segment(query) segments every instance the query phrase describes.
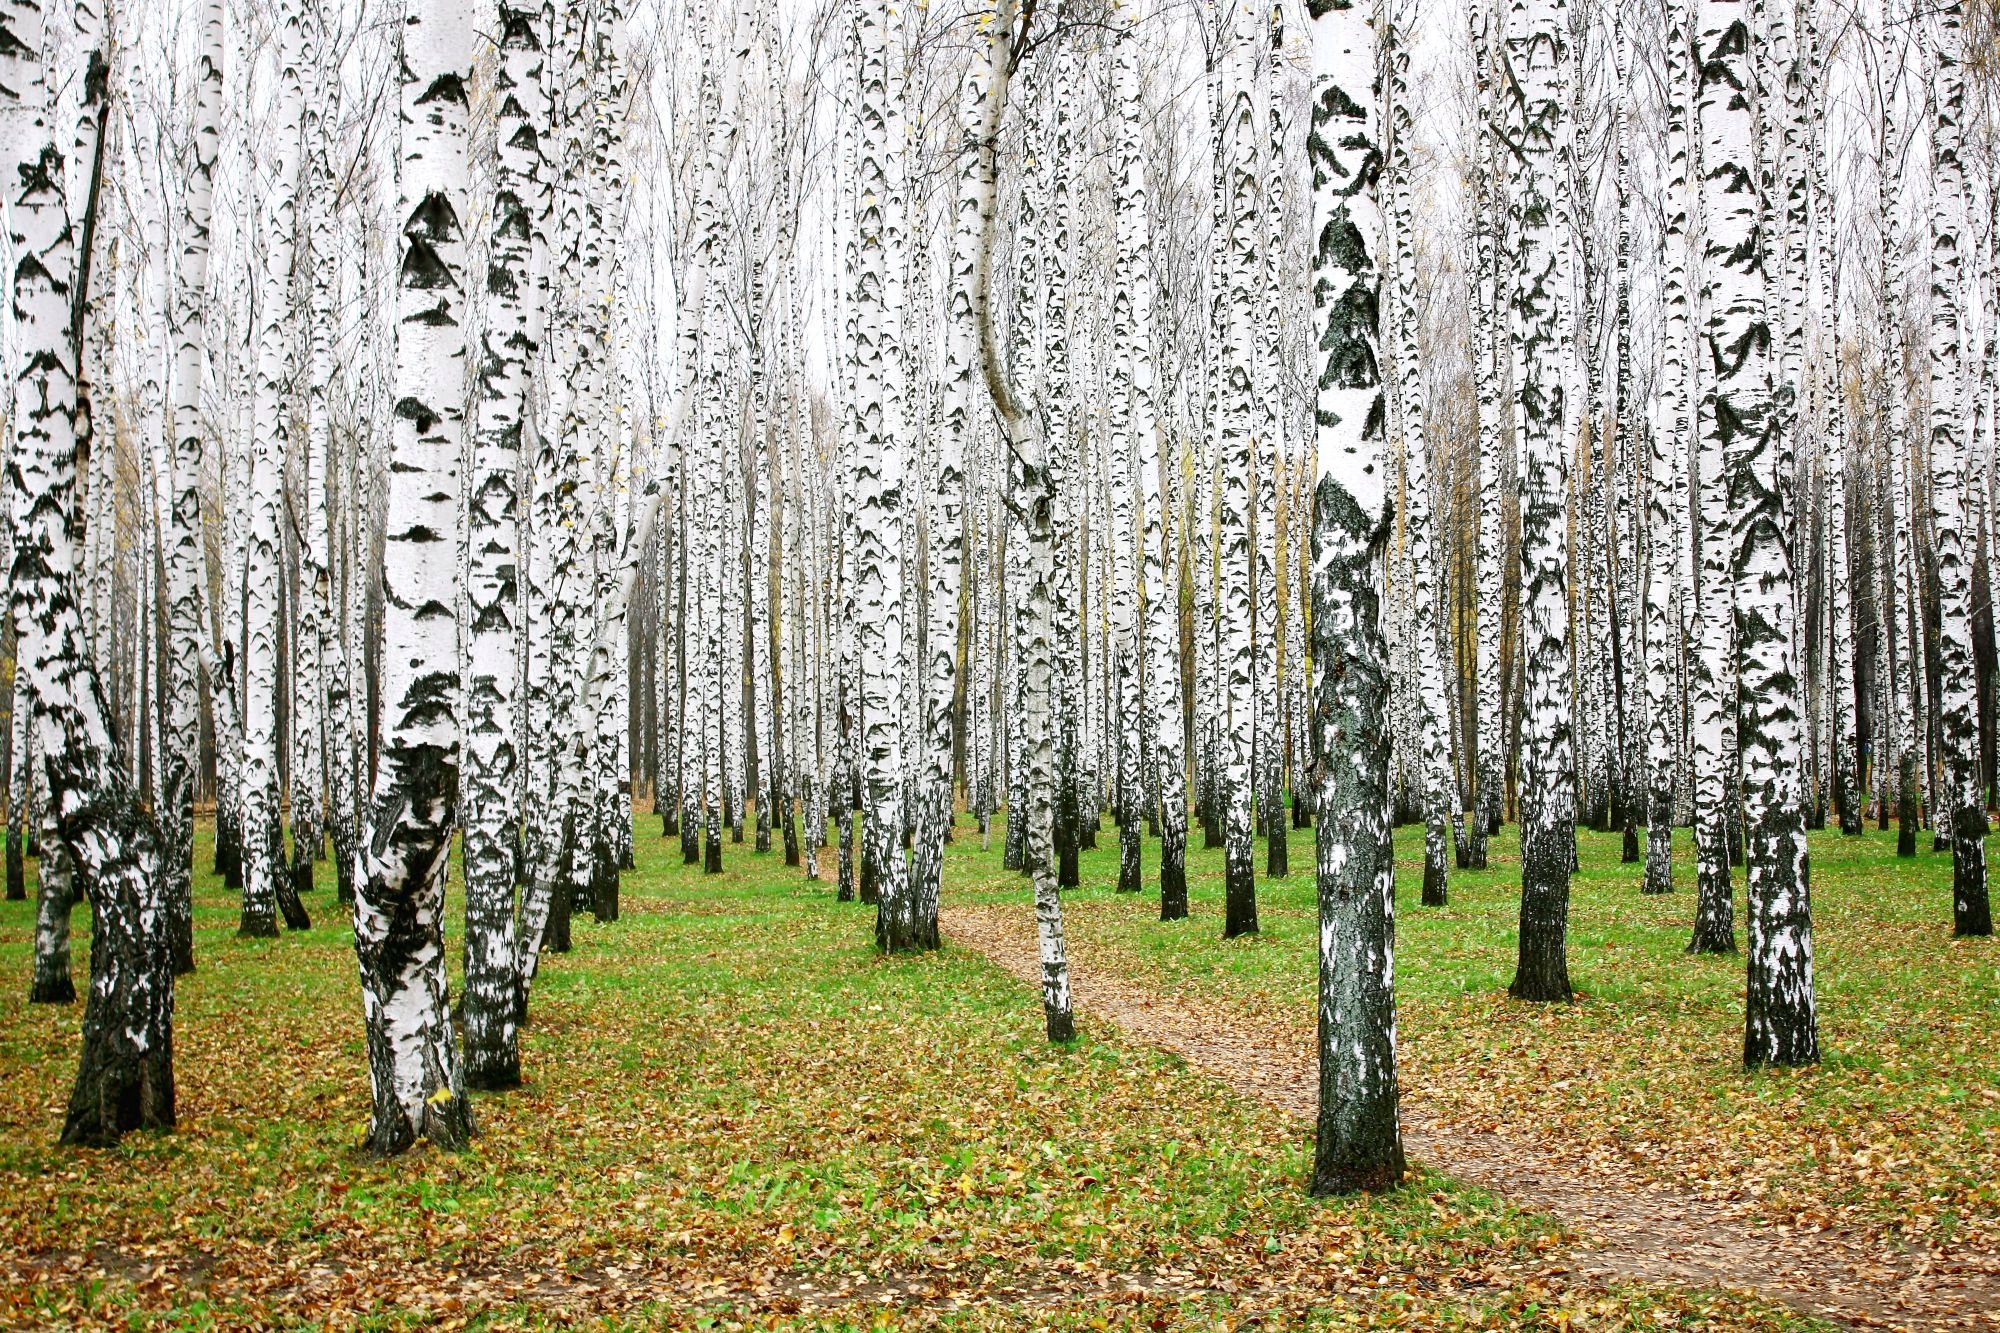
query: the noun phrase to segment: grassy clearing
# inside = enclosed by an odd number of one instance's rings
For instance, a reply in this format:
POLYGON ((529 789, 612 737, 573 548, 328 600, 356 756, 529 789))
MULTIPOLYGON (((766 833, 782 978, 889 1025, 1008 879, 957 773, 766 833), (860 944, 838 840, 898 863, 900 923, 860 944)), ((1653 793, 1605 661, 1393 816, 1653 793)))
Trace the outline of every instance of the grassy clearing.
MULTIPOLYGON (((1435 1175, 1388 1199, 1322 1203, 1303 1196, 1311 1143, 1300 1126, 1164 1056, 1090 1035, 1068 1050, 1043 1043, 1035 998, 982 960, 959 951, 885 961, 874 953, 867 908, 839 904, 779 862, 731 847, 724 876, 691 873, 657 836, 643 836, 618 924, 577 923, 576 950, 545 967, 525 1054, 528 1087, 476 1103, 481 1134, 471 1152, 375 1161, 358 1154, 368 1102, 351 938, 326 888, 311 899, 316 929, 269 942, 236 940, 234 898, 205 875, 198 886, 198 972, 179 989, 180 1131, 93 1154, 51 1146, 73 1069, 78 1010, 26 1006, 32 904, 0 905, 0 959, 14 982, 0 999, 0 1322, 29 1327, 686 1327, 1213 1328, 1258 1315, 1266 1326, 1797 1328, 1800 1322, 1714 1293, 1570 1288, 1559 1227, 1435 1175), (816 1309, 814 1292, 891 1278, 899 1304, 816 1309), (1114 1275, 1149 1273, 1168 1290, 1142 1300, 1116 1295, 1114 1275)), ((1304 876, 1268 898, 1274 932, 1241 950, 1213 946, 1213 911, 1176 936, 1187 978, 1275 1003, 1298 992, 1304 876)), ((1161 969, 1135 901, 1078 893, 1078 921, 1161 969)), ((961 836, 950 882, 999 889, 998 858, 961 836)), ((1486 985, 1467 944, 1466 995, 1486 985)))
MULTIPOLYGON (((1825 1063, 1808 1070, 1746 1073, 1741 1065, 1743 959, 1686 955, 1693 914, 1692 864, 1684 830, 1676 844, 1677 893, 1652 899, 1637 893, 1638 867, 1620 865, 1618 837, 1583 833, 1571 914, 1571 977, 1582 996, 1574 1006, 1536 1007, 1507 1000, 1516 941, 1520 863, 1512 832, 1493 846, 1489 870, 1453 872, 1449 908, 1420 907, 1422 829, 1399 829, 1398 986, 1406 1092, 1456 1119, 1534 1135, 1559 1158, 1611 1154, 1677 1184, 1732 1203, 1779 1226, 1853 1228, 1891 1247, 1964 1254, 2000 1247, 2000 943, 1951 938, 1949 853, 1896 860, 1893 833, 1812 835, 1816 967, 1825 1063)), ((1198 994, 1309 1043, 1315 962, 1314 833, 1293 832, 1289 879, 1259 882, 1260 937, 1221 941, 1222 852, 1190 853, 1191 921, 1160 924, 1155 900, 1087 889, 1070 897, 1066 924, 1097 962, 1171 993, 1198 994)), ((958 884, 1011 892, 995 854, 955 866, 958 884)), ((1084 858, 1085 886, 1116 883, 1115 835, 1084 858)))

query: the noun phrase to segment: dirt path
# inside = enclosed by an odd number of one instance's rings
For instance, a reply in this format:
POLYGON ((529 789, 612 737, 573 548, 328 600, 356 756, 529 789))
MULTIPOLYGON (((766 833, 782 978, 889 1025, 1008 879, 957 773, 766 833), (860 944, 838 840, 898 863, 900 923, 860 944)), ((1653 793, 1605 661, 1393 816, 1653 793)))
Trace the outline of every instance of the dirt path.
MULTIPOLYGON (((1630 1280, 1725 1288, 1758 1295, 1846 1325, 1917 1330, 2000 1328, 2000 1273, 1901 1267, 1875 1247, 1833 1233, 1809 1234, 1747 1223, 1715 1205, 1677 1194, 1605 1162, 1555 1163, 1537 1149, 1500 1134, 1446 1124, 1406 1097, 1403 1109, 1406 1145, 1414 1159, 1495 1191, 1518 1205, 1561 1217, 1587 1238, 1572 1258, 1577 1279, 1630 1280)), ((1238 1014, 1150 994, 1144 987, 1093 966, 1089 953, 1070 940, 1071 985, 1082 1014, 1112 1022, 1130 1038, 1171 1051, 1231 1086, 1295 1115, 1310 1118, 1316 1111, 1317 1078, 1313 1052, 1247 1026, 1238 1014)), ((1033 918, 1022 910, 947 908, 941 917, 944 934, 954 943, 978 951, 1031 986, 1040 987, 1033 918)))

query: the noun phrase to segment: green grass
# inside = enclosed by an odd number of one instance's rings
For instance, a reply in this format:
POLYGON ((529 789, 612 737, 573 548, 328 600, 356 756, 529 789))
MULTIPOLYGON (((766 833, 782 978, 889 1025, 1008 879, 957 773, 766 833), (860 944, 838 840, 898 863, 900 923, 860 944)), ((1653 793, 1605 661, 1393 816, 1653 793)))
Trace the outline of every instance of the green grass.
MULTIPOLYGON (((1452 871, 1448 908, 1420 907, 1422 829, 1398 829, 1397 979, 1405 1093, 1460 1120, 1505 1126, 1565 1155, 1613 1154, 1657 1176, 1731 1202, 1781 1225, 1858 1229, 1890 1247, 1992 1252, 2000 1240, 2000 944, 1951 936, 1950 855, 1923 849, 1913 861, 1895 858, 1893 832, 1811 835, 1817 991, 1824 1063, 1806 1070, 1747 1072, 1742 1068, 1743 956, 1688 956, 1694 904, 1692 859, 1685 829, 1675 840, 1676 894, 1649 898, 1637 893, 1639 867, 1619 863, 1620 838, 1583 832, 1571 904, 1569 950, 1575 1005, 1522 1005, 1505 997, 1515 960, 1520 864, 1512 829, 1494 843, 1487 871, 1452 871)), ((1116 881, 1116 835, 1108 823, 1097 850, 1084 853, 1081 890, 1065 901, 1069 934, 1098 963, 1171 993, 1203 997, 1310 1043, 1316 943, 1313 831, 1291 834, 1289 878, 1258 881, 1260 936, 1222 941, 1222 852, 1190 852, 1191 920, 1161 924, 1154 895, 1118 896, 1095 887, 1116 881)), ((965 860, 957 881, 997 897, 1014 891, 995 857, 965 860)), ((1736 871, 1738 938, 1742 942, 1742 871, 1736 871)))
MULTIPOLYGON (((1067 1049, 1043 1042, 1036 997, 980 958, 957 950, 884 960, 872 949, 871 908, 840 904, 773 857, 730 846, 723 876, 702 877, 640 820, 640 870, 627 875, 620 923, 576 922, 576 950, 546 961, 524 1054, 527 1087, 475 1100, 480 1133, 471 1151, 376 1161, 358 1153, 369 1106, 351 938, 322 871, 312 932, 264 941, 237 940, 235 899, 205 874, 198 881, 198 971, 178 988, 179 1131, 92 1153, 52 1146, 73 1071, 79 1009, 26 1006, 33 905, 0 905, 0 958, 13 981, 0 1001, 0 1322, 32 1327, 476 1326, 870 1327, 881 1321, 960 1328, 1216 1327, 1266 1306, 1265 1326, 1545 1327, 1579 1313, 1595 1327, 1804 1327, 1784 1316, 1715 1293, 1570 1287, 1559 1262, 1567 1241, 1558 1225, 1434 1174, 1387 1198, 1318 1202, 1303 1194, 1311 1147, 1307 1129, 1164 1055, 1091 1034, 1067 1049), (799 1287, 885 1277, 935 1293, 891 1310, 798 1311, 799 1287), (1139 1302, 1106 1294, 1104 1274, 1172 1272, 1185 1289, 1139 1302), (985 1288, 985 1302, 953 1314, 942 1298, 985 1288), (1032 1307, 992 1293, 1004 1285, 1040 1294, 1032 1307)), ((1307 984, 1307 877, 1265 895, 1270 934, 1245 946, 1219 947, 1206 859, 1196 922, 1167 933, 1142 921, 1142 903, 1096 891, 1071 896, 1079 922, 1134 949, 1138 965, 1277 1002, 1307 984)), ((1410 1014, 1435 994, 1481 995, 1491 965, 1440 922, 1405 929, 1410 1014)), ((950 861, 948 892, 1022 893, 963 833, 950 861)), ((88 918, 79 910, 77 978, 85 977, 88 918)), ((1465 924, 1482 893, 1464 880, 1465 924)))

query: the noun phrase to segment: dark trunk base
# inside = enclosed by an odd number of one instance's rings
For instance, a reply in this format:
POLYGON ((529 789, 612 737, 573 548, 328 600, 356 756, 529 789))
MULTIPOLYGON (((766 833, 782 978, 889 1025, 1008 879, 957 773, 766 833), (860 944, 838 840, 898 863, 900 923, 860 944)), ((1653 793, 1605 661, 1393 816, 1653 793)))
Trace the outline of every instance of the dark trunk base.
POLYGON ((1509 988, 1510 998, 1537 1003, 1570 1002, 1574 997, 1567 971, 1566 942, 1569 895, 1569 863, 1575 848, 1574 826, 1565 824, 1531 836, 1525 823, 1522 835, 1529 841, 1524 850, 1516 976, 1509 988))
POLYGON ((1641 858, 1640 841, 1636 824, 1629 817, 1624 825, 1623 840, 1621 850, 1621 862, 1627 864, 1638 863, 1641 858))
POLYGON ((1245 847, 1240 849, 1232 848, 1226 858, 1225 879, 1226 908, 1224 938, 1228 939, 1259 932, 1255 890, 1252 848, 1245 847))
POLYGON ((1448 876, 1444 866, 1427 855, 1426 859, 1421 900, 1422 905, 1433 907, 1448 907, 1448 876))
POLYGON ((801 866, 801 853, 796 816, 789 802, 786 805, 782 828, 785 866, 796 867, 801 866))
POLYGON ((29 996, 29 1004, 69 1004, 74 1002, 76 995, 72 978, 66 969, 48 976, 36 975, 33 979, 29 996))
MULTIPOLYGON (((1954 848, 1954 935, 1964 937, 1986 937, 1993 935, 1987 872, 1982 839, 1985 829, 1979 828, 1959 847, 1954 848)), ((1983 811, 1974 817, 1979 824, 1984 824, 1983 811)))
POLYGON ((518 1053, 486 1052, 477 1049, 468 1044, 465 1050, 464 1080, 467 1088, 491 1092, 503 1092, 518 1088, 522 1084, 518 1053))
POLYGON ((1185 871, 1182 849, 1163 847, 1160 871, 1161 921, 1185 920, 1189 914, 1185 871))
POLYGON ((136 1130, 172 1131, 176 1123, 175 1095, 171 1049, 140 1054, 123 1048, 108 1038, 86 1036, 84 1052, 59 1142, 64 1146, 111 1147, 126 1133, 136 1130))
MULTIPOLYGON (((311 922, 300 897, 297 872, 288 873, 280 868, 275 875, 275 896, 287 929, 294 931, 310 931, 311 922)), ((309 861, 302 865, 305 887, 309 892, 312 882, 311 865, 309 861)))
POLYGON ((6 841, 6 879, 5 898, 9 901, 22 901, 26 899, 25 882, 25 858, 22 838, 17 832, 9 831, 6 841))
POLYGON ((608 854, 597 857, 595 863, 596 870, 591 888, 592 910, 595 919, 601 923, 614 922, 619 919, 620 901, 620 875, 615 863, 615 858, 608 854))
POLYGON ((1117 891, 1121 893, 1136 893, 1142 891, 1141 844, 1141 834, 1137 819, 1130 819, 1119 829, 1120 847, 1120 869, 1117 891))
POLYGON ((281 933, 275 916, 261 912, 254 912, 246 908, 239 919, 238 938, 275 938, 281 933))
POLYGON ((242 868, 240 838, 234 818, 228 815, 226 804, 219 804, 216 819, 213 862, 213 872, 221 878, 228 889, 239 892, 242 887, 242 868))
POLYGON ((1271 830, 1267 835, 1266 878, 1283 878, 1289 875, 1289 853, 1287 832, 1281 810, 1272 822, 1271 830))
MULTIPOLYGON (((557 884, 551 888, 549 917, 544 931, 543 953, 566 953, 572 950, 571 925, 572 912, 570 892, 565 885, 557 884)), ((525 1022, 525 1005, 521 1021, 525 1022)))
POLYGON ((1047 1038, 1051 1043, 1066 1044, 1074 1041, 1076 1034, 1072 1014, 1067 1012, 1059 1013, 1049 1010, 1045 1005, 1045 1027, 1047 1038))

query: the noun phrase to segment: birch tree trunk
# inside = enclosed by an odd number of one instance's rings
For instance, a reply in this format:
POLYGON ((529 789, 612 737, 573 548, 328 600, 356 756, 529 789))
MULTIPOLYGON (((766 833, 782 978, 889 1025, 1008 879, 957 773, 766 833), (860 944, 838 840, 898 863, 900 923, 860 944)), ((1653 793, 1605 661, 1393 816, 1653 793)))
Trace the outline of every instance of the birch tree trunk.
POLYGON ((1528 1001, 1566 1001, 1572 998, 1565 958, 1569 879, 1574 851, 1574 804, 1568 592, 1567 472, 1565 348, 1557 335, 1559 303, 1565 299, 1569 278, 1564 248, 1558 237, 1557 156, 1569 137, 1567 0, 1513 0, 1503 54, 1515 103, 1509 126, 1517 165, 1513 211, 1517 276, 1512 298, 1520 463, 1522 654, 1525 660, 1525 693, 1520 730, 1522 886, 1517 972, 1509 994, 1528 1001))
POLYGON ((1963 331, 1959 300, 1963 283, 1962 238, 1967 221, 1964 169, 1960 156, 1965 80, 1961 64, 1962 6, 1959 0, 1941 0, 1932 13, 1936 68, 1933 95, 1929 369, 1930 445, 1937 572, 1940 591, 1941 688, 1939 701, 1946 776, 1941 829, 1949 830, 1954 864, 1954 935, 1992 935, 1984 841, 1987 824, 1980 780, 1977 664, 1974 658, 1972 564, 1977 545, 1966 530, 1961 433, 1964 411, 1963 331))
POLYGON ((1264 130, 1255 113, 1251 50, 1238 13, 1250 7, 1231 5, 1225 37, 1223 148, 1227 205, 1222 274, 1226 288, 1219 305, 1222 382, 1214 435, 1221 475, 1219 517, 1223 692, 1220 800, 1225 849, 1225 939, 1257 931, 1252 803, 1255 715, 1252 584, 1255 567, 1250 518, 1253 498, 1253 421, 1256 415, 1254 367, 1263 238, 1260 211, 1259 145, 1264 130))
POLYGON ((1367 10, 1339 0, 1308 0, 1312 26, 1311 127, 1313 344, 1323 355, 1314 417, 1318 467, 1313 516, 1313 751, 1318 773, 1319 988, 1318 1009, 1319 1102, 1312 1192, 1321 1195, 1393 1188, 1406 1172, 1399 1122, 1393 981, 1394 865, 1389 798, 1388 653, 1381 627, 1383 552, 1389 533, 1385 416, 1377 353, 1380 278, 1373 262, 1384 232, 1377 197, 1381 165, 1374 32, 1367 10))
POLYGON ((375 1107, 367 1144, 375 1154, 399 1154, 421 1136, 444 1148, 463 1148, 474 1130, 450 1014, 443 936, 444 877, 458 792, 461 737, 457 711, 458 623, 454 609, 456 562, 448 552, 455 527, 465 400, 469 104, 475 24, 469 0, 412 0, 402 30, 399 213, 402 225, 394 399, 384 554, 379 753, 353 913, 375 1107))
POLYGON ((272 106, 272 178, 262 222, 263 269, 258 314, 255 386, 247 495, 247 537, 243 603, 245 656, 241 718, 243 726, 242 807, 243 900, 239 936, 276 936, 278 903, 283 899, 287 925, 300 930, 308 924, 283 871, 280 803, 278 666, 281 653, 280 586, 284 578, 280 513, 293 419, 289 402, 291 302, 289 296, 296 243, 304 94, 300 70, 302 13, 298 0, 278 0, 273 14, 277 52, 276 96, 272 106))
POLYGON ((193 127, 184 161, 185 181, 171 312, 172 444, 167 466, 170 493, 162 565, 167 593, 167 650, 163 656, 165 718, 161 730, 161 784, 155 807, 160 816, 162 888, 176 973, 193 971, 192 896, 193 808, 199 758, 200 720, 199 645, 207 640, 199 581, 206 578, 200 484, 204 469, 201 413, 207 336, 207 292, 213 191, 223 90, 223 0, 204 0, 200 13, 193 127))
POLYGON ((903 766, 900 718, 904 620, 903 580, 904 422, 902 312, 889 291, 902 267, 902 118, 891 95, 891 74, 891 33, 900 33, 900 12, 883 0, 864 0, 859 9, 861 68, 858 234, 860 261, 857 295, 862 359, 858 393, 863 428, 853 470, 857 585, 856 645, 861 677, 861 705, 867 805, 864 829, 878 881, 877 945, 889 952, 928 946, 918 929, 901 842, 903 819, 903 766))
POLYGON ((1672 605, 1676 562, 1686 534, 1674 520, 1683 499, 1676 486, 1675 452, 1683 448, 1687 436, 1689 299, 1686 268, 1690 153, 1687 88, 1691 57, 1685 0, 1669 0, 1666 45, 1667 75, 1668 201, 1665 210, 1660 416, 1649 436, 1646 481, 1647 552, 1645 610, 1647 753, 1646 862, 1641 892, 1652 894, 1672 893, 1672 835, 1677 733, 1672 676, 1684 645, 1672 605))
POLYGON ((1819 1058, 1813 1000, 1807 854, 1800 786, 1799 676, 1795 669, 1791 558, 1780 527, 1782 486, 1770 358, 1761 182, 1753 160, 1759 51, 1751 23, 1753 0, 1699 0, 1695 25, 1703 170, 1704 284, 1708 294, 1701 346, 1715 377, 1713 400, 1704 403, 1703 427, 1728 460, 1734 593, 1749 943, 1744 1060, 1749 1065, 1811 1063, 1819 1058))
POLYGON ((924 642, 926 676, 924 755, 911 870, 917 944, 935 948, 943 849, 953 817, 953 704, 957 687, 964 524, 964 466, 974 433, 978 335, 972 301, 984 200, 993 187, 982 175, 989 165, 977 138, 984 110, 988 70, 976 59, 968 66, 961 92, 959 112, 962 139, 951 242, 943 369, 943 420, 929 511, 928 596, 924 642))
POLYGON ((1404 35, 1392 23, 1385 55, 1389 77, 1391 236, 1394 261, 1393 323, 1396 330, 1395 357, 1404 483, 1404 528, 1408 545, 1410 614, 1409 632, 1414 643, 1425 851, 1422 903, 1441 907, 1448 903, 1447 852, 1453 790, 1443 655, 1439 648, 1437 555, 1434 546, 1428 447, 1425 429, 1426 397, 1417 336, 1415 237, 1408 148, 1413 123, 1407 104, 1406 73, 1409 58, 1404 35))
POLYGON ((1504 806, 1505 767, 1501 664, 1503 629, 1503 568, 1502 445, 1500 389, 1503 382, 1498 280, 1501 172, 1498 165, 1496 49, 1499 38, 1498 0, 1480 0, 1474 35, 1475 90, 1480 121, 1475 226, 1476 299, 1474 341, 1479 440, 1478 482, 1479 488, 1475 665, 1477 705, 1477 764, 1475 832, 1469 858, 1473 869, 1487 866, 1486 839, 1500 828, 1504 806))
POLYGON ((1061 480, 1050 475, 1046 442, 1047 422, 1039 405, 1023 398, 1001 356, 991 297, 996 220, 998 142, 1012 78, 1027 42, 1032 15, 1017 17, 1016 0, 994 0, 987 27, 987 95, 979 136, 981 167, 980 229, 974 282, 974 309, 983 377, 1004 431, 1014 509, 1021 517, 1027 545, 1024 597, 1017 618, 1023 643, 1023 803, 1009 810, 1025 824, 1023 856, 1033 880, 1046 1035, 1051 1042, 1067 1042, 1075 1036, 1053 834, 1056 777, 1051 658, 1051 588, 1054 560, 1054 494, 1061 480))
POLYGON ((47 15, 37 0, 21 0, 0 16, 0 148, 9 164, 6 215, 14 263, 14 445, 7 462, 14 547, 10 578, 18 671, 25 674, 34 709, 32 748, 39 754, 51 831, 43 852, 60 849, 93 906, 90 986, 82 1027, 82 1050, 60 1141, 72 1145, 109 1145, 131 1128, 172 1128, 175 1117, 172 1047, 174 963, 159 869, 159 832, 129 781, 113 733, 110 710, 87 646, 76 576, 73 512, 77 488, 76 358, 83 331, 70 303, 80 280, 51 94, 43 70, 47 15))
POLYGON ((543 275, 536 270, 537 238, 547 214, 541 145, 548 118, 544 86, 552 7, 502 4, 498 17, 498 169, 490 238, 468 517, 468 671, 465 692, 465 777, 462 821, 466 909, 464 1026, 466 1083, 476 1088, 506 1088, 519 1084, 515 883, 519 827, 517 753, 519 473, 530 376, 542 334, 543 275))

